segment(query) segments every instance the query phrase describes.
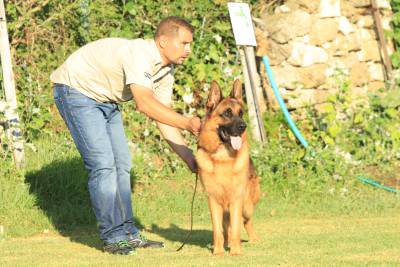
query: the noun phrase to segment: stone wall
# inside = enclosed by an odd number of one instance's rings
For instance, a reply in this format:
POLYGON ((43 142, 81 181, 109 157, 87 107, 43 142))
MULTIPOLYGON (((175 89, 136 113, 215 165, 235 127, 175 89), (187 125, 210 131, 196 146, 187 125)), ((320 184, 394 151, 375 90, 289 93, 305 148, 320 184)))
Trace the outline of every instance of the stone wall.
MULTIPOLYGON (((367 96, 368 92, 384 87, 384 67, 372 12, 372 8, 369 0, 287 0, 284 5, 278 6, 273 14, 263 14, 256 24, 256 32, 258 44, 257 55, 268 55, 271 63, 275 78, 281 93, 290 109, 300 108, 310 104, 317 105, 325 102, 328 96, 336 93, 338 89, 338 74, 348 78, 351 84, 350 92, 353 98, 357 99, 367 96)), ((377 0, 384 30, 390 30, 390 22, 392 14, 389 0, 377 0)), ((389 54, 393 53, 393 46, 388 39, 388 49, 389 54)), ((275 105, 272 97, 268 97, 270 104, 275 105)), ((271 90, 267 88, 267 95, 271 95, 271 90)))

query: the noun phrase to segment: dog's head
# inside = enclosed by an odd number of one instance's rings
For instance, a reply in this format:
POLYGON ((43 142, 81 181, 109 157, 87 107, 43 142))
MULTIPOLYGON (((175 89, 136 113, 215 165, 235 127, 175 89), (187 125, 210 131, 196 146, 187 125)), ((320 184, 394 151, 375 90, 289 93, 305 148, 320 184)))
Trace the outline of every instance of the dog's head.
POLYGON ((232 90, 228 98, 223 98, 222 93, 217 83, 214 80, 211 84, 206 107, 207 120, 212 120, 217 127, 217 132, 220 139, 223 143, 230 144, 234 150, 239 150, 242 145, 242 136, 246 129, 246 125, 243 119, 244 107, 242 99, 242 85, 239 79, 235 79, 232 90))

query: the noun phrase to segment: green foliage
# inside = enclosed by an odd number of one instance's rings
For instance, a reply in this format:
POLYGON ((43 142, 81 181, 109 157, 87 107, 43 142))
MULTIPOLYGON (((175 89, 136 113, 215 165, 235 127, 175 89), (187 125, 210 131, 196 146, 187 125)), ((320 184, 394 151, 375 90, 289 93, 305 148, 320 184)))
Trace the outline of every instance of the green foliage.
POLYGON ((356 175, 366 175, 374 179, 376 174, 380 175, 389 169, 396 170, 398 166, 400 142, 399 135, 400 123, 398 119, 400 115, 399 104, 397 100, 400 96, 399 89, 387 92, 378 92, 378 95, 371 95, 365 100, 355 100, 350 97, 350 85, 344 74, 338 71, 335 77, 337 86, 337 94, 331 96, 320 112, 313 107, 309 107, 307 117, 297 123, 310 146, 305 152, 290 131, 280 112, 263 114, 268 140, 264 148, 256 144, 251 151, 258 171, 266 188, 273 188, 272 193, 289 200, 299 202, 303 200, 309 203, 316 197, 331 196, 336 195, 346 198, 358 191, 356 175), (379 171, 373 173, 368 170, 373 167, 379 171))
POLYGON ((395 43, 396 50, 391 57, 391 60, 393 65, 396 69, 400 68, 400 52, 398 48, 399 48, 400 44, 400 1, 398 0, 391 0, 390 3, 393 11, 392 24, 393 31, 391 32, 387 32, 386 34, 394 40, 394 45, 395 43))
POLYGON ((178 66, 176 73, 176 109, 185 113, 194 113, 198 102, 182 102, 182 97, 186 96, 189 100, 193 94, 201 98, 205 97, 204 85, 214 79, 219 81, 223 86, 232 81, 233 77, 239 75, 239 65, 237 59, 236 50, 228 16, 226 1, 161 1, 127 0, 91 0, 69 1, 54 0, 44 1, 34 1, 16 0, 6 3, 6 10, 10 40, 15 61, 14 67, 21 117, 24 123, 24 135, 29 142, 37 138, 39 134, 45 132, 53 118, 51 92, 52 88, 49 79, 51 72, 61 64, 71 52, 88 42, 102 38, 109 37, 142 38, 152 38, 157 24, 163 17, 175 15, 184 17, 196 27, 192 54, 184 66, 178 66))

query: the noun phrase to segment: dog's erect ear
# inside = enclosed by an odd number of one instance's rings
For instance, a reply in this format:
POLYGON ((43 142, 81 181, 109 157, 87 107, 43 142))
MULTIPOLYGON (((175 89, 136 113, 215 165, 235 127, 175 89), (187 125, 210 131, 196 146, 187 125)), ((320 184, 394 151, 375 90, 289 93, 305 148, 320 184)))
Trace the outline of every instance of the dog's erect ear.
POLYGON ((242 84, 240 80, 241 79, 236 79, 234 82, 232 90, 230 94, 230 97, 233 98, 238 99, 236 100, 242 101, 242 84))
POLYGON ((209 114, 214 110, 221 100, 222 96, 221 90, 220 89, 216 81, 212 81, 211 84, 207 102, 206 107, 206 113, 209 114))

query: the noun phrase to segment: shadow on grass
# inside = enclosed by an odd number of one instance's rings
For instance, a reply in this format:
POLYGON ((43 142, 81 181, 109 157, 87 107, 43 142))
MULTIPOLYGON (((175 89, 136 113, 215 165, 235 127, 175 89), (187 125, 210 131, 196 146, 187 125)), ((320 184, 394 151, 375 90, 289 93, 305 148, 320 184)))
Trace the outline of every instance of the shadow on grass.
MULTIPOLYGON (((151 232, 160 236, 170 241, 177 242, 181 244, 186 238, 191 229, 183 229, 172 223, 168 228, 162 228, 155 224, 152 224, 151 228, 151 232)), ((187 245, 193 245, 197 246, 211 250, 212 236, 212 231, 208 230, 193 230, 190 236, 186 242, 187 245)))
MULTIPOLYGON (((98 249, 102 249, 102 243, 99 237, 95 216, 92 210, 89 195, 87 184, 87 173, 80 158, 76 157, 71 159, 59 161, 54 161, 50 164, 44 166, 39 170, 27 172, 25 176, 25 182, 30 186, 30 194, 36 195, 37 204, 43 211, 57 230, 63 235, 69 237, 72 241, 81 243, 98 249)), ((136 225, 139 229, 143 229, 143 225, 137 220, 136 225)), ((134 177, 131 175, 132 192, 135 184, 134 177)))

